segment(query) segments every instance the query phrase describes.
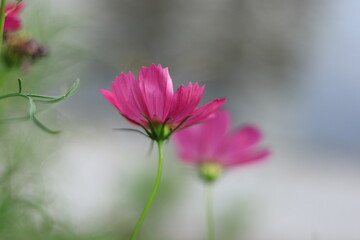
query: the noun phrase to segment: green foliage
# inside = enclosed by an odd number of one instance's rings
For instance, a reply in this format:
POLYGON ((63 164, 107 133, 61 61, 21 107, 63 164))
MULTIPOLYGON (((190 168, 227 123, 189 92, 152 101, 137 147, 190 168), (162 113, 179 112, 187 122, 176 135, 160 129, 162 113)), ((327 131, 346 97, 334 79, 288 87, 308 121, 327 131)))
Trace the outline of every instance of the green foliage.
POLYGON ((28 116, 22 117, 13 120, 24 119, 29 119, 33 121, 35 125, 46 132, 53 134, 59 133, 61 131, 57 130, 53 130, 48 127, 41 122, 36 116, 37 112, 36 102, 51 104, 52 103, 56 103, 61 101, 68 97, 70 97, 77 89, 79 85, 80 80, 77 80, 69 90, 64 95, 58 96, 50 96, 35 94, 26 94, 22 93, 22 84, 20 79, 18 79, 19 87, 19 88, 18 92, 12 93, 7 94, 0 96, 0 100, 8 98, 17 97, 26 98, 24 99, 28 100, 29 104, 28 116))
MULTIPOLYGON (((33 2, 29 2, 22 15, 24 22, 26 34, 31 33, 31 37, 38 39, 51 49, 51 54, 35 64, 29 69, 22 69, 19 64, 10 66, 5 63, 3 57, 0 63, 0 239, 19 240, 42 240, 105 239, 101 237, 96 237, 77 234, 63 223, 56 220, 48 213, 47 208, 50 203, 43 184, 43 166, 45 161, 49 161, 50 156, 56 146, 56 138, 51 138, 46 134, 37 134, 39 128, 48 133, 55 133, 59 132, 47 126, 52 123, 48 120, 46 125, 38 118, 41 113, 48 112, 43 116, 50 117, 54 114, 48 110, 52 107, 73 95, 79 86, 79 79, 74 83, 71 88, 58 96, 34 94, 40 92, 52 92, 60 87, 69 84, 63 79, 73 79, 77 71, 65 71, 67 67, 72 66, 77 60, 76 56, 80 56, 74 47, 68 44, 66 49, 56 48, 55 40, 65 28, 64 21, 48 20, 52 18, 46 6, 37 9, 33 2), (74 57, 69 54, 65 59, 61 52, 71 53, 74 57), (32 125, 25 122, 17 123, 25 120, 31 120, 32 125), (34 20, 40 21, 33 25, 34 20), (27 18, 23 16, 29 14, 27 18), (26 115, 22 116, 26 111, 26 115)), ((17 0, 18 5, 22 0, 17 0)))

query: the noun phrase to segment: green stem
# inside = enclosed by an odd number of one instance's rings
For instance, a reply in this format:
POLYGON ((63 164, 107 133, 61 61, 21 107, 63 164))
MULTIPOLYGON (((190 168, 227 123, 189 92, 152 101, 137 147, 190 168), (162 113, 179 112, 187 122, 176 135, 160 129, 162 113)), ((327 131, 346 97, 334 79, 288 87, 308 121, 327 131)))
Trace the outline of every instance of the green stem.
POLYGON ((0 47, 2 50, 3 38, 4 29, 5 17, 5 12, 6 4, 6 0, 1 0, 0 18, 0 47))
POLYGON ((135 240, 142 224, 149 210, 156 195, 160 182, 162 173, 163 161, 163 141, 159 141, 157 142, 158 146, 158 165, 157 174, 154 186, 151 194, 148 200, 140 217, 137 223, 130 239, 131 240, 135 240))
POLYGON ((215 226, 214 222, 213 205, 213 200, 212 187, 211 183, 207 183, 206 190, 206 211, 207 229, 207 239, 210 240, 215 240, 215 226))

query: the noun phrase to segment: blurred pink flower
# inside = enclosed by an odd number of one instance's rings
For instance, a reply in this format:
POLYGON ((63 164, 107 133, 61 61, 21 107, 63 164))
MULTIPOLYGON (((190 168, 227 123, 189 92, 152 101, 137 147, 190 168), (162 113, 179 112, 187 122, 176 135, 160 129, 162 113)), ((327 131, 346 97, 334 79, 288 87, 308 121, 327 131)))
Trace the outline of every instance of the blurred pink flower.
POLYGON ((112 91, 101 89, 100 90, 104 97, 116 107, 123 116, 131 122, 144 128, 150 137, 156 140, 166 139, 177 129, 187 127, 205 120, 222 106, 226 99, 215 99, 199 107, 197 107, 202 97, 205 85, 200 87, 197 82, 194 84, 190 83, 186 86, 181 85, 174 94, 173 89, 172 80, 168 72, 168 68, 164 68, 160 65, 151 64, 150 67, 142 67, 137 80, 130 70, 127 74, 123 73, 116 77, 112 84, 112 91))
POLYGON ((6 16, 5 14, 4 32, 16 31, 20 29, 22 26, 22 22, 18 15, 19 15, 24 5, 22 2, 18 4, 14 2, 15 3, 10 3, 6 4, 5 12, 6 16))
POLYGON ((208 120, 204 123, 193 126, 178 132, 174 136, 178 152, 181 158, 187 163, 199 166, 201 175, 207 180, 211 181, 218 177, 222 170, 236 165, 241 165, 259 161, 265 159, 270 153, 268 149, 257 146, 262 137, 261 132, 256 127, 249 125, 243 126, 233 131, 229 131, 231 118, 229 113, 224 110, 219 110, 214 117, 208 120))

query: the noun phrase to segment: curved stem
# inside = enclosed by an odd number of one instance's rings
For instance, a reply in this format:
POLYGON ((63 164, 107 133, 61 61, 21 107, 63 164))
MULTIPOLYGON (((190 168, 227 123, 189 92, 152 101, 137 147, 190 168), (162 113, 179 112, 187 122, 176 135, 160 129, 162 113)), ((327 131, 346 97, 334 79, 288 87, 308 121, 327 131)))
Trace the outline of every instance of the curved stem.
POLYGON ((0 48, 2 48, 3 36, 5 20, 5 12, 6 4, 6 0, 1 0, 0 17, 0 48))
POLYGON ((207 239, 210 240, 215 240, 215 226, 214 222, 213 205, 213 200, 212 187, 211 183, 207 183, 206 190, 206 211, 207 229, 207 239))
POLYGON ((154 186, 151 194, 148 200, 140 217, 137 223, 130 239, 131 240, 135 240, 142 224, 149 210, 156 195, 160 182, 162 173, 163 161, 163 141, 159 141, 157 142, 158 146, 158 167, 157 174, 154 186))

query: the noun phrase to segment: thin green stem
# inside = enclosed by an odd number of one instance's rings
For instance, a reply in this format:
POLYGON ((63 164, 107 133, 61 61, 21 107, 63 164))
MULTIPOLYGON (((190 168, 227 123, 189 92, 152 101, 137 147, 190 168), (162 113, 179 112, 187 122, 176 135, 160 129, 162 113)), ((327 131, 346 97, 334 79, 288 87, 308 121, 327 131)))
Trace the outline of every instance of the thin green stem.
POLYGON ((131 240, 135 240, 142 224, 148 212, 157 193, 158 188, 160 183, 162 173, 163 161, 163 141, 159 141, 157 142, 158 146, 158 165, 157 174, 154 186, 151 194, 148 200, 140 217, 137 223, 130 239, 131 240))
POLYGON ((6 0, 1 0, 0 18, 0 48, 2 49, 4 30, 5 16, 6 0))
POLYGON ((207 183, 206 190, 206 208, 207 234, 207 239, 210 240, 215 240, 215 226, 214 222, 213 205, 213 204, 212 183, 207 183))

